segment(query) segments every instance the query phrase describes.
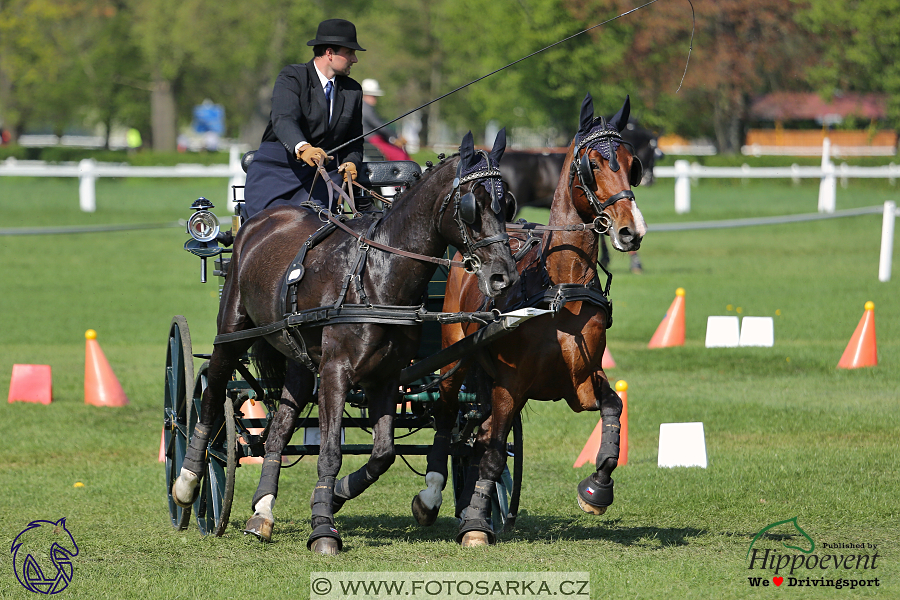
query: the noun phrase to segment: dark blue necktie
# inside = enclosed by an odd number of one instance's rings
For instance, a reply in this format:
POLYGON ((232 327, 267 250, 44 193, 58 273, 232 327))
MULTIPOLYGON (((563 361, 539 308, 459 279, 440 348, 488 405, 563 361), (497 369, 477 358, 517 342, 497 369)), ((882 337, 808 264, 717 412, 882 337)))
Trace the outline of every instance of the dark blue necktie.
POLYGON ((333 89, 333 82, 329 80, 325 86, 325 96, 329 114, 329 123, 331 116, 331 97, 333 89))

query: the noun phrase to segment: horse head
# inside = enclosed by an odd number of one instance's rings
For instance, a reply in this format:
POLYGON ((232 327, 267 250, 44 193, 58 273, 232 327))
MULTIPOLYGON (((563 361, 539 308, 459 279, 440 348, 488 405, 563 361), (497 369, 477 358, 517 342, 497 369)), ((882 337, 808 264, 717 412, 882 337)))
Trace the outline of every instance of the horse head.
POLYGON ((472 133, 468 131, 462 142, 452 189, 440 207, 439 216, 439 227, 446 240, 462 253, 467 271, 476 275, 481 292, 488 297, 497 297, 510 288, 519 278, 509 245, 509 238, 505 228, 505 222, 510 210, 515 211, 514 200, 501 178, 499 163, 507 145, 505 128, 500 130, 491 151, 487 152, 475 149, 472 133))
POLYGON ((607 122, 602 116, 595 118, 591 94, 587 94, 582 104, 579 129, 570 148, 571 162, 569 177, 572 202, 582 218, 587 221, 594 220, 601 231, 604 227, 617 251, 637 251, 646 232, 646 224, 636 202, 631 188, 639 185, 643 176, 641 163, 634 153, 625 147, 631 145, 623 139, 621 132, 626 128, 630 111, 630 99, 627 95, 620 111, 607 122))

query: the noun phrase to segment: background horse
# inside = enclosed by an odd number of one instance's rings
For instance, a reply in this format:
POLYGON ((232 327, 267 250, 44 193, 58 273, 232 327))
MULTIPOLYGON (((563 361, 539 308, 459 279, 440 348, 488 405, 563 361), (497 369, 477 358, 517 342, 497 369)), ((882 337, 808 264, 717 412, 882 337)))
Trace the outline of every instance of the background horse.
MULTIPOLYGON (((410 363, 419 345, 421 326, 383 324, 371 321, 267 331, 264 340, 281 354, 278 364, 262 359, 264 377, 290 358, 278 408, 269 432, 259 488, 253 498, 254 515, 247 528, 264 539, 270 538, 274 519, 270 510, 275 499, 283 449, 293 433, 298 412, 312 397, 315 368, 319 374, 318 408, 322 440, 318 460, 318 480, 311 499, 312 529, 307 548, 326 555, 339 553, 342 543, 332 517, 335 494, 345 499, 359 494, 382 474, 394 461, 393 418, 399 398, 399 373, 410 363), (374 431, 373 450, 368 464, 335 486, 341 464, 340 427, 347 393, 357 385, 364 390, 374 431)), ((200 420, 192 435, 180 475, 173 486, 173 499, 186 506, 195 500, 211 425, 223 417, 226 385, 242 356, 256 339, 237 333, 283 321, 286 312, 351 304, 366 306, 415 306, 420 304, 437 264, 391 252, 371 249, 354 237, 337 231, 312 244, 314 234, 324 225, 319 215, 302 207, 281 207, 262 212, 247 221, 236 236, 230 271, 223 289, 218 318, 218 335, 208 367, 208 388, 203 392, 200 420), (295 307, 284 301, 283 287, 292 280, 299 280, 295 307), (305 271, 298 250, 309 245, 305 271)), ((483 294, 495 298, 518 279, 504 227, 505 199, 496 193, 501 180, 496 166, 505 148, 505 131, 501 131, 490 154, 475 151, 470 133, 464 138, 459 155, 426 172, 420 181, 395 200, 391 209, 380 219, 373 216, 350 219, 345 225, 375 242, 409 253, 440 258, 450 243, 462 250, 483 294)))
MULTIPOLYGON (((472 370, 480 374, 473 383, 479 398, 491 397, 491 416, 482 426, 475 443, 473 464, 462 496, 473 495, 463 515, 457 540, 464 545, 481 545, 495 541, 490 519, 490 497, 506 463, 506 440, 513 421, 529 398, 547 400, 565 399, 573 411, 602 411, 603 439, 596 461, 596 471, 578 485, 578 502, 584 511, 601 515, 613 501, 612 471, 617 467, 619 418, 623 407, 601 367, 612 308, 585 301, 569 301, 554 316, 535 317, 478 352, 472 370)), ((594 119, 590 94, 582 105, 579 131, 568 150, 551 207, 549 226, 589 223, 606 214, 613 245, 619 251, 637 250, 647 229, 630 188, 640 177, 636 162, 619 136, 627 122, 630 104, 627 98, 621 110, 607 123, 602 117, 594 119)), ((519 261, 520 280, 504 298, 493 302, 502 312, 516 308, 549 285, 597 283, 596 261, 599 235, 591 231, 545 231, 541 244, 527 252, 519 261)), ((465 364, 442 383, 442 403, 438 415, 435 442, 428 459, 427 488, 413 499, 414 514, 422 525, 435 521, 440 503, 440 488, 446 480, 450 431, 456 419, 458 394, 468 368, 465 364)), ((448 282, 444 311, 481 309, 491 301, 478 291, 475 281, 459 269, 452 269, 448 282)), ((474 332, 476 325, 443 325, 442 340, 445 347, 474 332)))
MULTIPOLYGON (((505 154, 501 172, 520 208, 527 206, 550 208, 558 179, 563 170, 566 154, 562 152, 548 152, 544 153, 510 150, 505 154)), ((634 154, 640 161, 643 167, 642 185, 651 185, 655 182, 654 169, 656 161, 661 159, 665 156, 658 146, 658 133, 643 127, 631 118, 621 133, 623 139, 632 146, 634 154)), ((631 251, 631 270, 635 273, 642 273, 642 264, 636 251, 631 251)), ((601 263, 604 267, 608 266, 610 255, 605 241, 601 240, 600 249, 601 263)))

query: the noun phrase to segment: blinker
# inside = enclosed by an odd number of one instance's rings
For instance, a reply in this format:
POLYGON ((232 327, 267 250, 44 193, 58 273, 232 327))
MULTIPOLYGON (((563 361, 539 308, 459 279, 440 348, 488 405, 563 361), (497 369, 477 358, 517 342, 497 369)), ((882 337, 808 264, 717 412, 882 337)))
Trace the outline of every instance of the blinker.
POLYGON ((459 203, 459 215, 462 221, 472 226, 476 219, 477 208, 475 196, 472 192, 468 192, 461 197, 459 203))
POLYGON ((597 187, 595 179, 593 175, 593 171, 590 165, 590 161, 588 157, 589 150, 587 148, 582 155, 578 164, 578 171, 583 183, 589 186, 592 191, 596 191, 597 187))

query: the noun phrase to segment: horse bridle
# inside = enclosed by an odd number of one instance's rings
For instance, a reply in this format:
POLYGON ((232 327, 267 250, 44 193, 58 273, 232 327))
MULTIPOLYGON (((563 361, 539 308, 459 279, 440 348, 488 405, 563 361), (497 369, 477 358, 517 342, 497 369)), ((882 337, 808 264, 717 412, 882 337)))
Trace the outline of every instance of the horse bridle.
MULTIPOLYGON (((623 190, 613 195, 601 203, 594 191, 597 183, 593 177, 588 154, 591 146, 598 144, 606 144, 610 154, 609 165, 612 171, 616 172, 620 169, 613 142, 628 146, 634 156, 634 148, 629 142, 625 141, 617 130, 606 128, 604 118, 600 117, 601 127, 577 142, 574 152, 569 176, 570 184, 573 188, 581 189, 587 198, 596 216, 594 220, 594 229, 598 234, 607 233, 612 223, 612 218, 605 212, 608 207, 625 198, 635 201, 635 194, 629 189, 623 190), (574 179, 577 175, 578 184, 574 184, 574 179), (578 155, 583 150, 583 154, 578 155)), ((630 186, 638 186, 642 175, 642 165, 635 154, 629 178, 630 186)))
POLYGON ((438 223, 442 219, 450 200, 454 199, 454 219, 459 229, 463 243, 462 254, 466 272, 474 273, 481 269, 481 260, 473 253, 477 249, 494 243, 509 242, 509 236, 505 231, 475 242, 471 240, 467 231, 469 226, 474 223, 477 211, 476 199, 472 189, 465 194, 461 194, 461 185, 470 182, 482 182, 489 190, 491 197, 491 208, 495 214, 499 214, 501 210, 502 191, 501 172, 492 163, 489 155, 480 149, 476 151, 484 157, 487 166, 483 169, 463 174, 462 169, 463 159, 459 161, 451 190, 441 205, 438 215, 438 223), (488 180, 485 184, 482 180, 488 180))

